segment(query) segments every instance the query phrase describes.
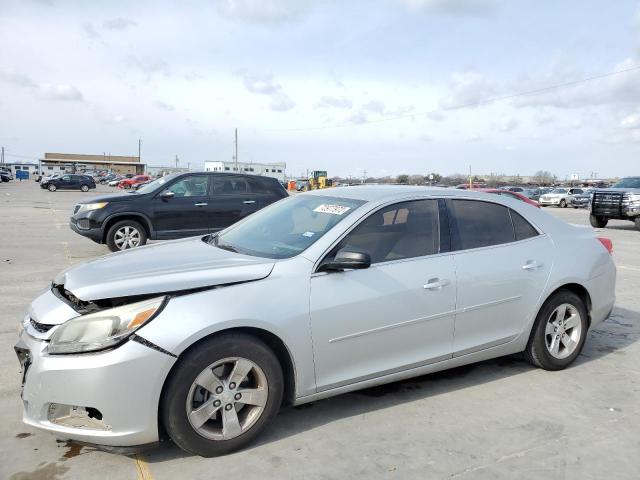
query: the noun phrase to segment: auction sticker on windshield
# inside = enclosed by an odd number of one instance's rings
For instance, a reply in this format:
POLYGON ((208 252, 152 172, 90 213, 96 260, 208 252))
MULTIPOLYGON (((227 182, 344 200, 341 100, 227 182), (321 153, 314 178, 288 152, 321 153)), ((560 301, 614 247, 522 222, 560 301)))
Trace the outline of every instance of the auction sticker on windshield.
POLYGON ((339 205, 330 205, 322 204, 314 209, 314 212, 322 213, 326 213, 336 215, 342 215, 350 209, 350 207, 343 206, 339 205))

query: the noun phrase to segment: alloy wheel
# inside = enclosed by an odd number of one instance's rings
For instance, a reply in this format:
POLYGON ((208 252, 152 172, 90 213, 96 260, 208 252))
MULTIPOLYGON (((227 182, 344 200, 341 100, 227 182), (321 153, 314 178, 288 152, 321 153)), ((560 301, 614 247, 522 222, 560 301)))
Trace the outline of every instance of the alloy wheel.
POLYGON ((187 396, 186 407, 187 418, 192 427, 199 435, 212 440, 228 440, 239 436, 252 428, 265 411, 268 395, 268 385, 266 376, 260 367, 250 360, 239 357, 232 357, 222 359, 205 368, 196 378, 191 387, 187 396))
POLYGON ((125 225, 118 229, 115 234, 114 242, 118 249, 122 250, 139 246, 141 242, 141 235, 137 228, 130 226, 125 225))
POLYGON ((557 359, 563 359, 569 357, 576 349, 580 342, 582 331, 582 321, 581 316, 577 308, 571 304, 565 303, 558 306, 552 313, 548 319, 545 330, 545 343, 550 354, 557 359))

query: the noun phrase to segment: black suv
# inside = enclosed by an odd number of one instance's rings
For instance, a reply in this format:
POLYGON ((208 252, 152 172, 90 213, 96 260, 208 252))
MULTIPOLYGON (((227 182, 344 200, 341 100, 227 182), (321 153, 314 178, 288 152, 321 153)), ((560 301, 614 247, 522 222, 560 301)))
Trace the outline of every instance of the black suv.
POLYGON ((91 177, 86 175, 72 174, 65 174, 61 176, 44 181, 39 182, 41 187, 53 192, 57 190, 79 190, 86 192, 90 189, 95 189, 96 185, 94 179, 91 177))
POLYGON ((640 177, 627 177, 622 179, 611 188, 607 189, 599 189, 594 192, 591 204, 591 210, 590 221, 592 226, 599 228, 604 228, 610 219, 617 219, 633 221, 640 231, 640 177))
POLYGON ((145 244, 148 239, 171 239, 205 234, 221 230, 256 211, 289 195, 275 178, 250 175, 201 172, 169 175, 155 180, 129 193, 99 197, 76 205, 69 225, 74 231, 99 243, 106 243, 111 251, 123 250, 145 244))

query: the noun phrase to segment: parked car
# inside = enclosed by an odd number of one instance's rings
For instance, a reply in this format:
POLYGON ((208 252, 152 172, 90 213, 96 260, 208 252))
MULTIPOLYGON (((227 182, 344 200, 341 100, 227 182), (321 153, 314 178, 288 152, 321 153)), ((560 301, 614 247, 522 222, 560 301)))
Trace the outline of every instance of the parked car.
POLYGON ((79 190, 86 192, 91 189, 95 189, 96 185, 94 179, 91 177, 86 175, 72 174, 65 174, 59 177, 41 181, 39 186, 53 192, 59 189, 64 190, 79 190))
POLYGON ((7 170, 0 170, 0 181, 4 183, 13 180, 13 176, 11 172, 7 170))
POLYGON ((131 177, 122 179, 117 185, 118 188, 123 189, 129 189, 133 186, 140 183, 144 183, 150 180, 150 177, 147 175, 138 175, 131 177))
POLYGON ((598 228, 604 228, 610 219, 616 219, 633 221, 637 229, 640 230, 640 177, 625 177, 608 189, 598 189, 594 191, 591 204, 590 217, 591 225, 598 228))
POLYGON ((144 245, 148 239, 170 239, 210 233, 224 228, 276 201, 288 196, 277 180, 269 177, 235 174, 202 172, 169 175, 155 180, 137 190, 117 196, 113 195, 91 199, 76 205, 69 224, 74 231, 99 243, 106 243, 110 250, 116 251, 144 245))
POLYGON ((585 189, 582 194, 577 194, 572 196, 571 201, 571 206, 576 209, 581 208, 589 208, 593 193, 593 189, 585 189))
POLYGON ((562 208, 566 208, 570 204, 572 196, 584 193, 583 189, 579 188, 556 188, 540 197, 539 202, 542 207, 549 206, 556 206, 562 208))
POLYGON ((258 212, 219 233, 154 245, 97 259, 65 269, 31 305, 15 348, 23 368, 23 421, 67 439, 118 446, 155 443, 164 431, 179 447, 195 455, 210 456, 231 452, 251 443, 275 416, 283 402, 298 405, 347 392, 519 352, 534 365, 550 371, 566 368, 579 356, 590 328, 596 328, 613 311, 616 273, 609 240, 597 238, 594 230, 571 225, 526 204, 476 192, 401 186, 358 187, 318 191, 292 196, 258 212))
POLYGON ((112 181, 119 177, 118 176, 118 175, 114 173, 109 173, 105 175, 100 177, 99 179, 99 183, 102 184, 107 184, 112 181))
POLYGON ((474 189, 474 191, 477 191, 494 194, 501 195, 515 199, 529 204, 538 208, 540 208, 540 204, 537 202, 529 198, 522 193, 509 190, 497 189, 474 189))
POLYGON ((508 191, 522 193, 525 189, 524 187, 512 186, 506 186, 501 189, 503 189, 508 191))
POLYGON ((118 175, 112 180, 107 182, 107 185, 111 187, 115 187, 126 177, 119 175, 118 175))

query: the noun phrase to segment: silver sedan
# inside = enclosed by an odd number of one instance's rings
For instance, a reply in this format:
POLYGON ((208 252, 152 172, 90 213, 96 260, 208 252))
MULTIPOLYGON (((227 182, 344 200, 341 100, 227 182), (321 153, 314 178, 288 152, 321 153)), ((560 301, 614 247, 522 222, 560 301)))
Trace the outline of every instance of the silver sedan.
POLYGON ((224 454, 250 443, 271 421, 283 403, 300 404, 346 392, 523 351, 530 363, 548 370, 564 369, 579 356, 589 329, 606 319, 613 308, 616 271, 608 239, 598 238, 591 228, 572 226, 514 199, 469 191, 386 186, 358 187, 310 192, 281 200, 223 231, 109 255, 65 270, 30 306, 16 350, 23 367, 24 422, 65 438, 120 447, 158 442, 163 432, 186 451, 205 456, 224 454))

